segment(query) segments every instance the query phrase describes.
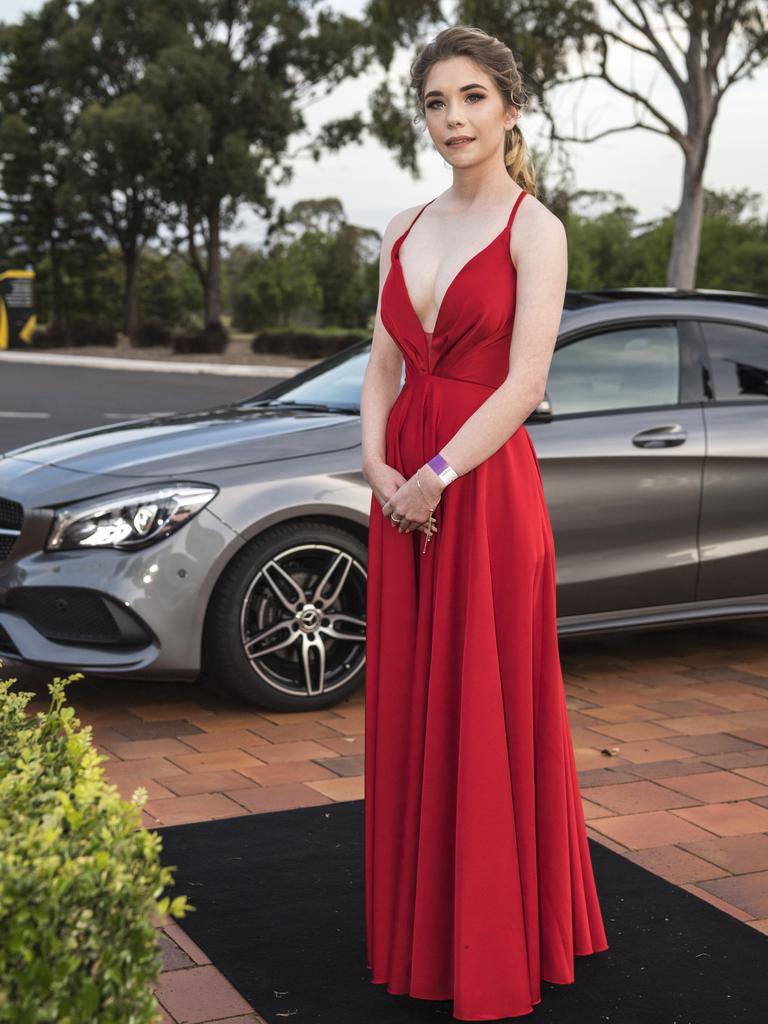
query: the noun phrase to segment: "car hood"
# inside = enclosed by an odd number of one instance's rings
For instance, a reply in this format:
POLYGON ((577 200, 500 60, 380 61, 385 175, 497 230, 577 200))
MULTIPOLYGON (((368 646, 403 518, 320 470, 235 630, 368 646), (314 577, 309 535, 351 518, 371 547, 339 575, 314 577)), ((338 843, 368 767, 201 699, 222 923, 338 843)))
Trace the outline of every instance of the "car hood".
POLYGON ((228 405, 216 409, 144 418, 62 435, 16 448, 6 453, 10 458, 85 474, 139 477, 177 476, 348 449, 360 445, 359 417, 345 413, 289 410, 277 407, 240 407, 228 405))

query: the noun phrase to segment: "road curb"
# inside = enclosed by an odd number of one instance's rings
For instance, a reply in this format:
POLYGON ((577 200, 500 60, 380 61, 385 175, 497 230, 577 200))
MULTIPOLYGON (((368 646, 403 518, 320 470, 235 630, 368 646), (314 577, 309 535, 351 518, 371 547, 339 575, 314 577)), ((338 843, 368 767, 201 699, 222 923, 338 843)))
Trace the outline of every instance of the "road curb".
POLYGON ((5 362, 30 363, 152 372, 209 374, 232 376, 290 378, 306 367, 283 366, 274 364, 253 365, 195 362, 180 362, 100 356, 70 355, 51 353, 37 353, 7 350, 0 353, 0 363, 5 362))

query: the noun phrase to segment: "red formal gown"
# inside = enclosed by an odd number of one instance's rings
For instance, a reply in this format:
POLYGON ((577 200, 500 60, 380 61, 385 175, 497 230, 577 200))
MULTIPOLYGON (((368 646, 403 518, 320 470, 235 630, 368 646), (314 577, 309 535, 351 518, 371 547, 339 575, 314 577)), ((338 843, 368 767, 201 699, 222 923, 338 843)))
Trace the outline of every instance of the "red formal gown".
MULTIPOLYGON (((374 983, 385 984, 389 993, 436 1000, 452 999, 456 1020, 491 1020, 528 1014, 541 999, 541 980, 564 984, 574 982, 574 957, 608 949, 593 875, 567 714, 556 632, 555 553, 536 452, 522 424, 494 454, 446 487, 434 513, 438 528, 423 553, 424 532, 399 533, 383 516, 375 494, 371 502, 367 596, 365 762, 365 920, 367 963, 374 983)), ((516 275, 509 251, 510 228, 525 191, 520 193, 502 232, 463 266, 445 293, 432 334, 425 333, 409 298, 398 253, 411 225, 395 243, 381 298, 381 319, 404 356, 407 377, 387 419, 385 460, 408 478, 440 449, 506 377, 515 309, 516 275)))

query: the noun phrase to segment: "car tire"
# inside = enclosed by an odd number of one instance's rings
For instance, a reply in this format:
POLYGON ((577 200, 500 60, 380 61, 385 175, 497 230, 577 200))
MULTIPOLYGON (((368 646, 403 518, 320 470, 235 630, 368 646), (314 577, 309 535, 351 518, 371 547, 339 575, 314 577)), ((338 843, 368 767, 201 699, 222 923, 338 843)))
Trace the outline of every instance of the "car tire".
POLYGON ((365 616, 367 547, 358 537, 330 523, 307 521, 277 525, 250 541, 237 553, 221 575, 209 602, 203 633, 201 683, 212 692, 224 690, 265 708, 282 711, 312 710, 330 707, 349 697, 365 680, 365 616))

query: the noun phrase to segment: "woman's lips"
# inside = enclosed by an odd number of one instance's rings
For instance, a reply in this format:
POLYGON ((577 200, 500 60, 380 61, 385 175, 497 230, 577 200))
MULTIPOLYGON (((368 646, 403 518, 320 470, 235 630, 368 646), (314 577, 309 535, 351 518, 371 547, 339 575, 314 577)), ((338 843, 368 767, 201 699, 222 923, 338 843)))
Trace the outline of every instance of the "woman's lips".
POLYGON ((448 142, 447 145, 452 148, 457 148, 470 143, 472 141, 474 141, 474 138, 465 138, 461 140, 456 142, 448 142))

